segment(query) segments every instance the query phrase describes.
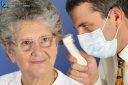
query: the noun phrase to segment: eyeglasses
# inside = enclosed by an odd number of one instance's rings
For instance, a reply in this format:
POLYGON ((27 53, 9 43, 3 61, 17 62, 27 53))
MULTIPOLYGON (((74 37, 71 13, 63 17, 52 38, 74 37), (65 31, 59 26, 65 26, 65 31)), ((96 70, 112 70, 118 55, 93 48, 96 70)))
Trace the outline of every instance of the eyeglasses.
MULTIPOLYGON (((34 41, 31 39, 27 39, 23 40, 16 44, 15 45, 21 49, 23 51, 28 51, 32 50, 35 45, 35 41, 34 41)), ((38 42, 40 46, 40 47, 45 48, 47 48, 51 46, 53 41, 53 37, 54 38, 56 37, 53 35, 47 35, 39 37, 38 42)))

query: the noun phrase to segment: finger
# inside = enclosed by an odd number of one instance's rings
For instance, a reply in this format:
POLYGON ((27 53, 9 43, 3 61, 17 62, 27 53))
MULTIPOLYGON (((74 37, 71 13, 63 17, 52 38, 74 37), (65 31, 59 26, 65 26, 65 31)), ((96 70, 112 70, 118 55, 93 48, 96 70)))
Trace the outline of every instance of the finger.
POLYGON ((69 54, 68 53, 68 57, 67 57, 70 62, 72 63, 76 63, 77 62, 76 58, 75 58, 69 54))
POLYGON ((79 78, 75 76, 71 75, 68 76, 71 77, 71 78, 80 82, 84 79, 83 78, 79 78))
POLYGON ((86 54, 84 51, 80 51, 81 56, 85 58, 87 61, 88 62, 95 62, 96 61, 95 58, 90 55, 86 54))
POLYGON ((80 65, 76 63, 73 63, 71 66, 72 69, 82 72, 87 72, 88 68, 87 66, 80 65))
POLYGON ((79 82, 84 84, 86 78, 78 77, 71 75, 69 75, 69 77, 79 82))
POLYGON ((89 75, 85 72, 80 72, 76 70, 72 69, 69 69, 68 74, 69 75, 71 75, 79 78, 83 77, 81 78, 87 78, 88 76, 89 75))

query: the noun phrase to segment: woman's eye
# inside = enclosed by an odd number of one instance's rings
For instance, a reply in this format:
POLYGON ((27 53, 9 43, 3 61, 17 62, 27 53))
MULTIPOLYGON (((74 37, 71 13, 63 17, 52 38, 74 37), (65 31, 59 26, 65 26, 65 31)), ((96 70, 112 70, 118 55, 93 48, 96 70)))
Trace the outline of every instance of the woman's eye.
POLYGON ((21 44, 21 46, 24 46, 29 45, 33 42, 29 41, 23 41, 21 44))
POLYGON ((49 42, 51 40, 47 37, 46 37, 42 39, 42 42, 49 42))

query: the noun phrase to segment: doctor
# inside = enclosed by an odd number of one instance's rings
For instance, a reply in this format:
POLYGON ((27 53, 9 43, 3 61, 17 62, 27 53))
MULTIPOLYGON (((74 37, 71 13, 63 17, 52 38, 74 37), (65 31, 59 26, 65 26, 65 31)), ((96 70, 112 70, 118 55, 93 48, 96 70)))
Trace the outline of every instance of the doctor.
POLYGON ((70 77, 87 85, 128 85, 128 80, 127 82, 128 76, 128 26, 128 0, 67 0, 66 7, 66 9, 72 21, 75 28, 78 32, 78 39, 81 46, 81 48, 86 52, 81 52, 81 55, 88 61, 88 65, 86 66, 82 66, 76 63, 76 60, 70 55, 69 54, 69 59, 72 63, 72 65, 68 72, 70 77), (96 57, 101 58, 99 65, 99 69, 98 67, 99 72, 97 71, 97 67, 95 59, 92 56, 96 57))

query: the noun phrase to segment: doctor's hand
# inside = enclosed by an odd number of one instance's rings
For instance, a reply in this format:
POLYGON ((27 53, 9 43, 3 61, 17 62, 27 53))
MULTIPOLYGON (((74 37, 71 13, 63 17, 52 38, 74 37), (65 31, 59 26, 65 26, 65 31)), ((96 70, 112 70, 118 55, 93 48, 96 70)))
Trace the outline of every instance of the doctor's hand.
POLYGON ((78 64, 76 59, 70 55, 68 55, 68 60, 72 63, 71 66, 68 71, 68 76, 84 84, 85 85, 94 85, 94 84, 97 80, 99 76, 98 77, 98 73, 97 64, 95 58, 93 58, 93 57, 88 55, 84 52, 80 51, 80 54, 86 59, 87 63, 87 65, 86 66, 78 64))

